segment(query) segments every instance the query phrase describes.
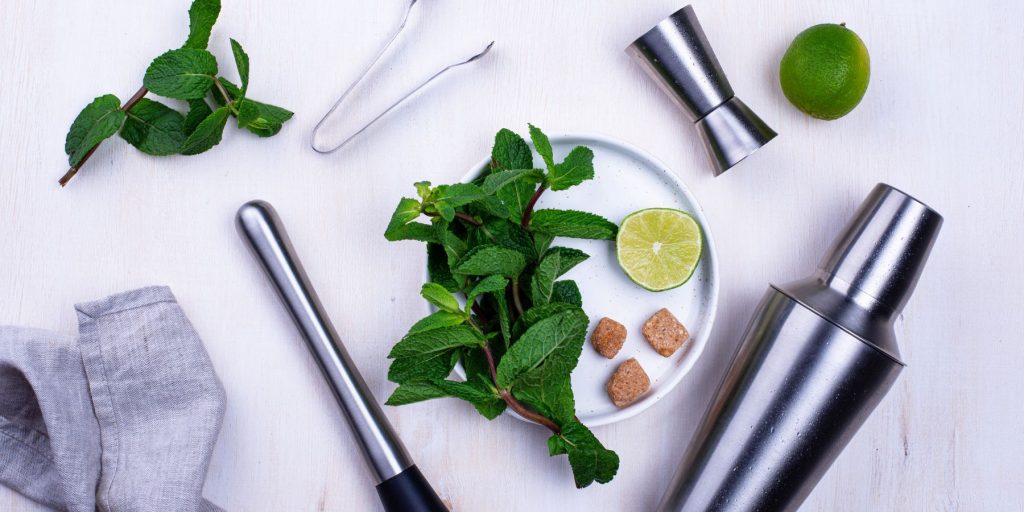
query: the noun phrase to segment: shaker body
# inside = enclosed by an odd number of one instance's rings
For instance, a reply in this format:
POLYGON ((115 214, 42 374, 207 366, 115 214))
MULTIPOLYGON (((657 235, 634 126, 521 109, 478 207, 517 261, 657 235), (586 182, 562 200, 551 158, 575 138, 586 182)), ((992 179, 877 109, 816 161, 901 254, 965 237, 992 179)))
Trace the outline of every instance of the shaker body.
POLYGON ((765 294, 745 334, 726 377, 688 449, 682 463, 660 505, 659 511, 792 511, 797 509, 893 384, 904 364, 774 287, 765 294))

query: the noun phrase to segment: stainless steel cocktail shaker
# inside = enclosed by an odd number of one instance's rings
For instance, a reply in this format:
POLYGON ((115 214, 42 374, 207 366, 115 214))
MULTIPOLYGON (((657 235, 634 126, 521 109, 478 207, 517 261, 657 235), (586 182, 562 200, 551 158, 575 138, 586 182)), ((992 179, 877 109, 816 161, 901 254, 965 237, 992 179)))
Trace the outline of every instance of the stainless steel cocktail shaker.
POLYGON ((904 365, 899 354, 893 325, 913 291, 942 224, 942 216, 924 204, 889 185, 877 184, 809 278, 769 289, 757 309, 725 379, 704 418, 658 510, 667 511, 795 511, 891 387, 904 365))

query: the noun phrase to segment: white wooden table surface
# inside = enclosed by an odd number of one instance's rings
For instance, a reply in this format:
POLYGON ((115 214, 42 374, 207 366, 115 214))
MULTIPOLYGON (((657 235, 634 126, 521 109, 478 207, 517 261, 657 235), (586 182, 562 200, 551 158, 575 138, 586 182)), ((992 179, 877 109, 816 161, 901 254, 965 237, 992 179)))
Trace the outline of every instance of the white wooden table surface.
MULTIPOLYGON (((182 43, 188 1, 89 0, 72 2, 0 1, 0 323, 75 332, 73 303, 148 284, 169 284, 203 337, 228 394, 229 405, 206 485, 206 497, 232 511, 378 510, 372 484, 339 412, 294 328, 233 230, 232 215, 245 200, 262 197, 277 206, 352 355, 380 400, 394 388, 386 379, 386 351, 421 313, 422 246, 388 243, 381 234, 395 203, 417 180, 456 181, 487 149, 501 126, 524 132, 528 120, 549 131, 594 131, 636 144, 668 163, 702 201, 717 241, 723 278, 718 322, 702 359, 672 394, 638 417, 595 432, 621 456, 622 467, 612 484, 574 490, 565 458, 547 457, 544 431, 505 417, 488 424, 469 407, 453 400, 385 409, 422 468, 455 510, 647 510, 659 499, 754 307, 769 282, 784 282, 809 272, 832 237, 874 184, 882 180, 912 193, 944 214, 947 223, 898 331, 909 368, 808 500, 804 510, 1024 510, 1022 365, 1024 210, 1024 4, 1016 1, 697 1, 695 8, 738 95, 781 134, 766 149, 715 180, 690 124, 621 51, 632 39, 683 4, 678 0, 640 2, 423 0, 421 15, 373 88, 386 95, 449 57, 498 40, 491 56, 448 77, 339 154, 320 157, 306 146, 310 129, 338 92, 365 66, 402 11, 402 0, 277 2, 226 0, 210 46, 231 77, 229 36, 240 40, 252 59, 251 95, 297 112, 278 137, 262 140, 229 128, 223 144, 201 157, 148 157, 118 140, 104 145, 66 190, 55 184, 66 167, 62 147, 66 129, 80 108, 102 92, 130 96, 152 57, 182 43), (811 120, 789 105, 777 85, 777 62, 794 35, 811 24, 843 21, 863 37, 872 55, 872 82, 863 103, 849 116, 832 123, 811 120)), ((39 507, 0 488, 0 510, 29 511, 39 507)))

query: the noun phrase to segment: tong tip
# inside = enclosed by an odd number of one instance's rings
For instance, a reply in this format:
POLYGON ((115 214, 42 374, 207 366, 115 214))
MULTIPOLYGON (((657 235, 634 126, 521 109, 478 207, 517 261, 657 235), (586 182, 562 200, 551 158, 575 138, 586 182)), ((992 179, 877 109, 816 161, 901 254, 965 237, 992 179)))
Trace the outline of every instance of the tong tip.
POLYGON ((469 63, 474 61, 486 55, 491 49, 496 42, 492 40, 483 50, 476 54, 471 57, 462 63, 463 64, 469 63))

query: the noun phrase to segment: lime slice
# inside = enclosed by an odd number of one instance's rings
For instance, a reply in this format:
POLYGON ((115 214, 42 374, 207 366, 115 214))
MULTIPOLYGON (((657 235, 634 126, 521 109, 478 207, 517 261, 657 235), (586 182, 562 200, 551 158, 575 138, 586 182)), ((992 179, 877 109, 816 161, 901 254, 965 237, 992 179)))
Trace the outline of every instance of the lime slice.
POLYGON ((678 287, 687 282, 694 272, 702 254, 703 242, 700 226, 693 217, 682 211, 665 208, 651 208, 632 213, 623 220, 617 235, 617 260, 630 279, 647 290, 662 291, 678 287))

